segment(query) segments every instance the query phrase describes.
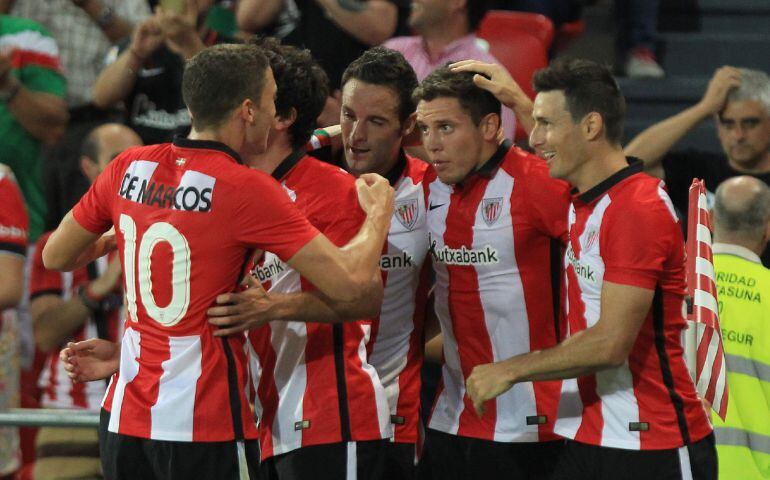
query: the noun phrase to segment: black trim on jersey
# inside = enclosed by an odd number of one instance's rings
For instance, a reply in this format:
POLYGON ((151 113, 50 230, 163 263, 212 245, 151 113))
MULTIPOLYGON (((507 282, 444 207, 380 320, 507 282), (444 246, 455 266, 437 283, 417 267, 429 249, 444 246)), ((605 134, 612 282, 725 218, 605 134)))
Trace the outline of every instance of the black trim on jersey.
POLYGON ((276 168, 272 173, 273 178, 279 181, 284 178, 293 167, 299 163, 306 154, 306 150, 302 149, 295 150, 282 161, 276 168))
POLYGON ((350 421, 348 407, 344 360, 344 333, 342 324, 333 324, 333 336, 334 358, 338 398, 341 427, 341 441, 346 442, 351 441, 351 436, 350 421))
POLYGON ((456 184, 457 186, 461 187, 476 176, 489 179, 493 177, 500 165, 511 148, 513 144, 510 140, 506 139, 500 145, 494 154, 479 168, 470 172, 464 179, 456 184))
POLYGON ((238 164, 244 164, 239 154, 223 143, 210 140, 199 140, 191 139, 178 135, 176 135, 173 140, 173 145, 181 148, 215 150, 223 153, 233 158, 238 164))
POLYGON ((656 286, 652 307, 652 313, 655 338, 655 344, 659 359, 663 381, 668 391, 671 402, 674 407, 681 435, 685 445, 690 445, 690 437, 687 423, 684 411, 684 403, 681 397, 675 389, 673 378, 671 371, 669 358, 665 346, 664 315, 662 293, 660 286, 656 286))
MULTIPOLYGON (((101 339, 108 339, 107 324, 107 317, 106 313, 100 310, 91 310, 91 318, 95 325, 97 332, 97 337, 101 339)), ((95 260, 87 264, 86 268, 88 279, 92 281, 99 278, 98 266, 95 260)))
POLYGON ((384 176, 389 182, 391 186, 395 186, 402 176, 406 168, 407 164, 407 158, 405 153, 403 149, 399 150, 399 155, 397 161, 394 165, 384 176))
POLYGON ((30 302, 39 297, 46 295, 55 295, 60 297, 63 296, 63 291, 60 289, 46 289, 44 290, 37 291, 34 293, 30 294, 29 299, 30 302))
POLYGON ((7 242, 0 242, 0 251, 6 251, 24 256, 26 256, 26 247, 15 243, 7 242))
POLYGON ((231 414, 231 420, 233 424, 234 440, 239 441, 244 441, 244 435, 241 414, 241 405, 237 377, 237 371, 233 354, 228 341, 226 337, 221 337, 227 362, 228 384, 229 399, 231 414))
POLYGON ((550 239, 550 272, 552 299, 553 315, 553 321, 555 332, 556 343, 560 343, 561 339, 560 323, 561 317, 560 313, 561 309, 560 303, 561 299, 562 258, 562 246, 560 241, 555 239, 550 239))
POLYGON ((612 187, 627 178, 635 174, 643 172, 643 163, 638 158, 632 157, 626 157, 629 165, 618 171, 595 186, 581 194, 574 187, 570 193, 577 196, 580 201, 587 204, 592 202, 605 193, 612 187))

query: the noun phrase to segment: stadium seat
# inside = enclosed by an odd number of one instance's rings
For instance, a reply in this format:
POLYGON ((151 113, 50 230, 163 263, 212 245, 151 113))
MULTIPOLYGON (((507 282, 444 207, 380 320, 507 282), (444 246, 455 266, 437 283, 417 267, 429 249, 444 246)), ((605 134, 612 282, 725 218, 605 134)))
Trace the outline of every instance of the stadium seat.
MULTIPOLYGON (((534 93, 531 82, 532 75, 535 71, 548 65, 548 50, 553 39, 553 26, 549 19, 541 15, 516 12, 491 11, 486 15, 476 35, 489 43, 489 52, 501 62, 508 70, 511 75, 527 94, 533 99, 534 93)), ((515 140, 522 140, 527 138, 526 132, 517 124, 515 140)))

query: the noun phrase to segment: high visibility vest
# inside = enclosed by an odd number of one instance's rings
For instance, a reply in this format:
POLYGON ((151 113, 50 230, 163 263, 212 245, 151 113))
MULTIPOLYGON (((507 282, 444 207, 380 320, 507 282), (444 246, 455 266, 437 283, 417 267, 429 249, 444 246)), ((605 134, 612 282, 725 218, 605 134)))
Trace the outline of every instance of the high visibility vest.
POLYGON ((728 371, 729 398, 725 422, 712 414, 716 438, 720 480, 737 480, 770 479, 770 270, 757 263, 737 255, 722 253, 713 255, 718 297, 721 329, 728 371))

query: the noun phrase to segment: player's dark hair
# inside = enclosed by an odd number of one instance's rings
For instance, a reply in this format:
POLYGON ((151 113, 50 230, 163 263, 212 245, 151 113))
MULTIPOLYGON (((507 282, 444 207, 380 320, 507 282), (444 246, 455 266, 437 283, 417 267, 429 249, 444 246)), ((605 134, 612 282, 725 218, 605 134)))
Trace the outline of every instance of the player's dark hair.
POLYGON ((626 109, 625 100, 609 68, 593 61, 582 59, 568 59, 560 61, 556 61, 546 68, 536 72, 533 78, 533 85, 536 92, 563 91, 566 99, 567 107, 574 122, 578 122, 591 112, 599 113, 603 119, 607 140, 611 143, 617 145, 621 143, 626 109))
POLYGON ((428 75, 414 92, 412 97, 415 103, 422 101, 431 101, 442 97, 456 98, 464 110, 468 112, 475 124, 479 125, 483 117, 491 113, 501 115, 501 103, 493 94, 475 85, 473 81, 474 72, 453 72, 446 66, 438 69, 428 75))
POLYGON ((292 147, 299 148, 306 144, 316 126, 317 119, 323 110, 326 100, 329 95, 329 85, 327 75, 308 50, 286 45, 282 45, 278 39, 271 37, 255 38, 247 42, 261 48, 267 57, 277 85, 276 104, 276 114, 282 118, 289 118, 293 109, 296 113, 296 118, 289 129, 292 147))
POLYGON ((205 48, 188 61, 184 70, 182 82, 182 92, 184 101, 191 113, 193 127, 198 130, 218 127, 225 121, 230 113, 247 98, 259 104, 265 82, 265 76, 268 66, 268 60, 259 48, 252 45, 222 44, 205 48))
POLYGON ((381 47, 373 47, 366 51, 359 57, 349 64, 342 76, 342 88, 351 78, 371 84, 389 87, 399 97, 399 118, 402 123, 416 110, 411 94, 418 84, 416 75, 412 67, 400 52, 381 47))

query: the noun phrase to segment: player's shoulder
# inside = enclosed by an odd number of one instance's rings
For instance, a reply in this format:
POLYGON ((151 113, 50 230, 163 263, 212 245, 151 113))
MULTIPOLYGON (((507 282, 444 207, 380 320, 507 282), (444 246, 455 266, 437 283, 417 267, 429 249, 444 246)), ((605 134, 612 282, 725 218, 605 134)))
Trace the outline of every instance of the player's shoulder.
POLYGON ((616 215, 632 218, 640 223, 661 220, 675 223, 679 221, 676 211, 666 189, 664 180, 651 176, 644 172, 640 172, 632 175, 614 187, 610 190, 611 210, 616 215))

